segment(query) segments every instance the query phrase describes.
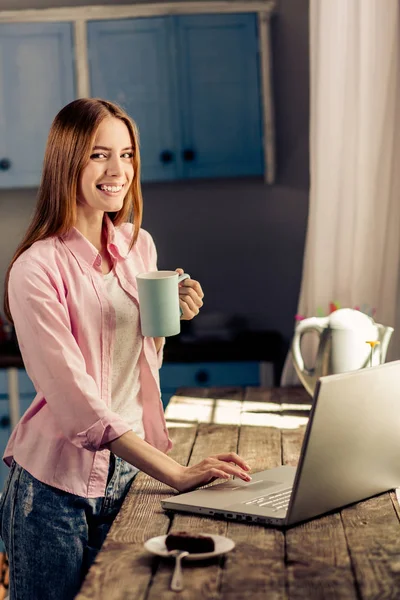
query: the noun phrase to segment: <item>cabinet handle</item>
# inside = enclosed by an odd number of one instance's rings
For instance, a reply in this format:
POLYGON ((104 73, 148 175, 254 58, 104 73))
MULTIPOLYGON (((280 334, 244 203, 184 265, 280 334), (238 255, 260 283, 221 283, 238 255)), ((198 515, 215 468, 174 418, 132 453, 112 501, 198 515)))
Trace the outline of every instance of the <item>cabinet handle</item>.
POLYGON ((2 171, 6 171, 10 169, 11 167, 11 162, 9 159, 5 158, 4 158, 0 160, 0 170, 2 171))
POLYGON ((174 154, 169 150, 165 150, 161 152, 160 157, 161 162, 165 164, 171 163, 174 159, 174 154))
POLYGON ((209 373, 205 370, 200 370, 195 374, 195 378, 198 383, 207 383, 209 380, 209 373))
POLYGON ((195 160, 196 156, 196 154, 194 150, 192 149, 186 149, 182 152, 183 160, 186 162, 192 162, 195 160))
POLYGON ((0 418, 0 428, 6 428, 10 426, 10 419, 8 416, 4 416, 0 418))

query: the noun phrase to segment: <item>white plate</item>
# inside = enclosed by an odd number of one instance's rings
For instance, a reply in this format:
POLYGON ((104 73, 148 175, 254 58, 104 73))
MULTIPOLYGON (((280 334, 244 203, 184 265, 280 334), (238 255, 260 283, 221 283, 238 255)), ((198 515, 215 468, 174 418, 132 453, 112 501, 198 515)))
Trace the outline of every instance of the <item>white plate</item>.
MULTIPOLYGON (((182 559, 184 560, 201 560, 224 554, 232 550, 236 546, 233 540, 224 536, 205 533, 200 534, 205 535, 212 538, 214 541, 215 548, 213 552, 201 553, 191 553, 182 559)), ((168 550, 165 545, 166 535, 161 536, 153 537, 145 542, 144 547, 150 552, 157 555, 170 558, 175 558, 170 555, 168 550)))

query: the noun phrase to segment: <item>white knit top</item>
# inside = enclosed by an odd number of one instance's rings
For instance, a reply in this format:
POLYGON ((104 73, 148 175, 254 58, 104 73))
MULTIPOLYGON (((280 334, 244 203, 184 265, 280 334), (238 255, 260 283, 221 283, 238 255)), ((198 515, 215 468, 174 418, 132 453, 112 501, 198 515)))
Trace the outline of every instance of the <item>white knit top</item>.
POLYGON ((112 409, 131 426, 133 431, 143 439, 145 439, 142 416, 142 404, 140 392, 140 381, 139 358, 142 351, 142 340, 139 330, 139 311, 137 306, 119 284, 118 279, 113 270, 104 275, 107 291, 115 311, 116 324, 112 374, 112 409))

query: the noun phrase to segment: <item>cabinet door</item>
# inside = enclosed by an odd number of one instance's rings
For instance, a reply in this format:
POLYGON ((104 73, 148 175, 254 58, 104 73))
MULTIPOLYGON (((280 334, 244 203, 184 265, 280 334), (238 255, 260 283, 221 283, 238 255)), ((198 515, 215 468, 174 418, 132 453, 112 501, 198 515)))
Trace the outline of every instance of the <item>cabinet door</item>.
POLYGON ((181 110, 183 137, 184 177, 213 177, 259 175, 263 173, 262 133, 257 24, 256 14, 216 15, 176 17, 180 82, 181 110))
POLYGON ((74 99, 74 64, 72 44, 72 29, 70 23, 48 23, 14 24, 0 24, 0 187, 35 186, 39 184, 45 146, 51 122, 58 111, 65 105, 74 99))
POLYGON ((168 18, 145 18, 108 21, 94 21, 88 23, 88 40, 91 95, 116 102, 124 108, 137 124, 139 130, 143 181, 177 179, 179 169, 177 152, 180 136, 177 126, 175 71, 171 33, 172 21, 168 18))

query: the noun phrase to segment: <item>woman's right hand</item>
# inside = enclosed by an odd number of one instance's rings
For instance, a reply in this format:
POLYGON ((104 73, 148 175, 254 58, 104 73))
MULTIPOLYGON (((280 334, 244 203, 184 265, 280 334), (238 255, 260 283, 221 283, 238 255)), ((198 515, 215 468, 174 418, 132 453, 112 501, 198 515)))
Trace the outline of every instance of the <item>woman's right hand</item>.
POLYGON ((232 452, 231 453, 221 454, 210 456, 194 466, 187 467, 181 466, 175 487, 180 492, 185 492, 206 484, 211 482, 218 478, 226 480, 232 476, 236 476, 247 482, 252 479, 248 473, 250 468, 240 456, 232 452))

